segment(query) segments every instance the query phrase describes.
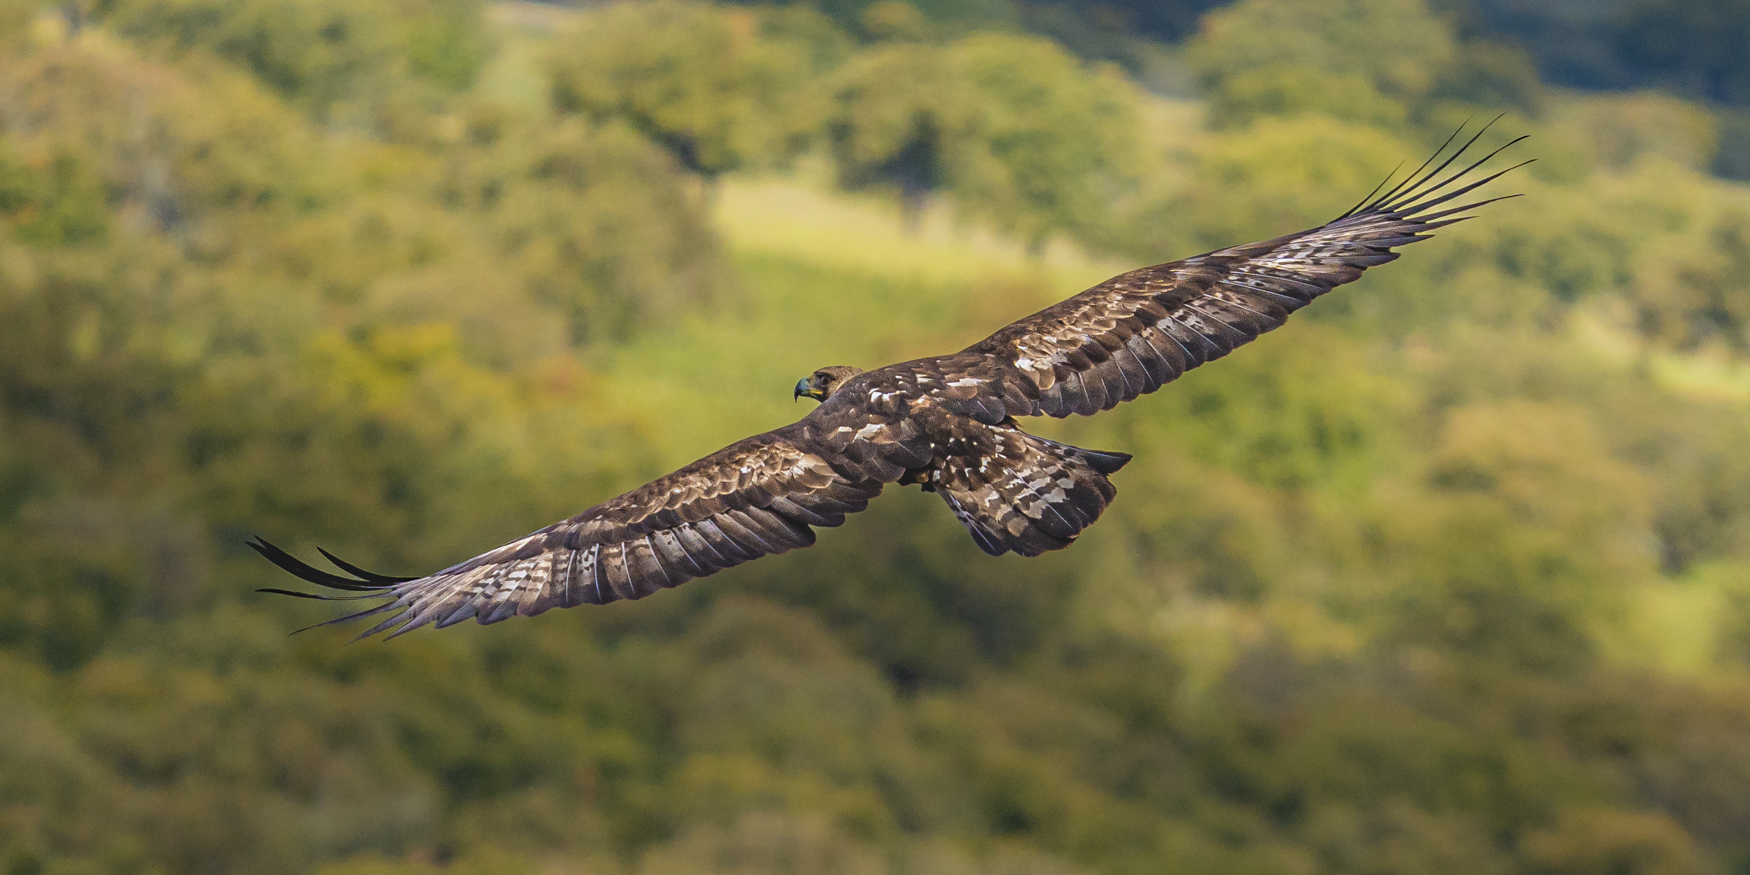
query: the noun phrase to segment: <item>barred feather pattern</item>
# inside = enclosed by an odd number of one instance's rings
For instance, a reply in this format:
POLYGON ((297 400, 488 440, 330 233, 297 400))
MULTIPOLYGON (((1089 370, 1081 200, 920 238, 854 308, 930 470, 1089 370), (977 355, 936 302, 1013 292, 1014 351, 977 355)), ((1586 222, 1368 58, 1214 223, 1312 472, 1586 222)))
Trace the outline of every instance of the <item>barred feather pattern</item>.
POLYGON ((951 408, 976 417, 986 406, 1005 415, 1089 415, 1154 391, 1193 368, 1216 359, 1286 322, 1289 315, 1336 287, 1357 280, 1366 269, 1397 259, 1395 248, 1428 239, 1432 231, 1467 219, 1463 213, 1505 198, 1494 198, 1447 208, 1448 204, 1520 165, 1472 179, 1470 174, 1517 139, 1457 172, 1441 176, 1475 141, 1476 137, 1431 169, 1446 147, 1397 186, 1321 227, 1271 240, 1234 247, 1122 274, 1009 326, 956 355, 939 360, 939 370, 1001 372, 984 380, 974 402, 959 402, 951 408), (1032 405, 1014 404, 1013 398, 1034 397, 1032 405))
POLYGON ((440 628, 472 618, 485 625, 515 616, 533 616, 554 608, 635 599, 760 557, 814 544, 813 526, 837 526, 881 492, 883 482, 846 478, 819 456, 793 445, 780 431, 745 440, 588 511, 435 574, 413 579, 374 576, 328 557, 360 579, 351 580, 311 567, 261 539, 250 545, 275 564, 308 581, 356 593, 325 598, 386 598, 383 603, 329 623, 387 614, 360 638, 394 629, 390 637, 430 624, 440 628))
POLYGON ((1083 530, 1095 522, 1114 498, 1117 491, 1105 475, 1114 473, 1130 460, 1130 455, 1086 450, 1030 435, 1011 424, 981 429, 989 444, 974 452, 946 455, 917 479, 940 494, 983 551, 994 556, 1011 551, 1030 557, 1069 546, 1083 530))

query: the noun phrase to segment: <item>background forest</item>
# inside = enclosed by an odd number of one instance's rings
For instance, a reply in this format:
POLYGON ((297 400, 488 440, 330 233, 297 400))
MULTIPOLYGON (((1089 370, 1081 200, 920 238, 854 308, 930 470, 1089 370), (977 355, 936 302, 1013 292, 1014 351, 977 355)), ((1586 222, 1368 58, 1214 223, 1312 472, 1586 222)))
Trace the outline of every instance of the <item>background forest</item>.
POLYGON ((558 6, 466 0, 0 0, 0 777, 0 873, 454 873, 1042 875, 1179 872, 1213 875, 1748 875, 1750 838, 1750 193, 1749 3, 1738 0, 1268 0, 1086 3, 997 0, 558 6), (1499 113, 1535 163, 1496 188, 1526 192, 1321 301, 1285 328, 1149 398, 1094 419, 1040 424, 1053 437, 1134 454, 1112 511, 1072 549, 1034 560, 986 558, 934 497, 898 488, 818 544, 641 601, 347 646, 348 631, 286 632, 335 615, 327 606, 252 593, 288 580, 242 546, 257 532, 313 559, 315 544, 389 574, 443 567, 799 414, 789 386, 815 368, 943 353, 1117 271, 1321 223, 1460 125, 1499 113))

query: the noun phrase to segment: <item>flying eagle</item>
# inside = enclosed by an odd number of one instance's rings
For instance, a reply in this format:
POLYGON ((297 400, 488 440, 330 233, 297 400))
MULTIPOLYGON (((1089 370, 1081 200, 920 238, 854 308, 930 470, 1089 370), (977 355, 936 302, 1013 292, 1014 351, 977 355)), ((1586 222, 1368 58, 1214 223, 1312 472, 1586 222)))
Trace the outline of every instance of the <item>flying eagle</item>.
POLYGON ((1369 268, 1398 258, 1395 248, 1419 241, 1497 198, 1447 205, 1522 164, 1476 178, 1472 173, 1522 136, 1458 171, 1446 171, 1482 136, 1480 131, 1442 161, 1456 134, 1414 172, 1388 189, 1389 177, 1354 208, 1318 228, 1124 273, 1017 322, 960 352, 863 371, 851 366, 824 367, 796 383, 794 394, 820 403, 797 423, 739 441, 666 476, 479 556, 423 577, 393 577, 367 572, 322 551, 347 577, 313 568, 259 537, 249 545, 270 561, 308 582, 351 594, 326 596, 268 588, 265 592, 319 599, 387 599, 382 603, 319 625, 387 614, 360 638, 391 630, 390 638, 424 625, 448 626, 474 617, 481 625, 556 608, 640 598, 754 559, 814 544, 816 526, 837 527, 892 483, 913 484, 940 495, 986 553, 1031 556, 1067 547, 1098 518, 1117 493, 1108 477, 1129 462, 1130 455, 1077 448, 1024 432, 1015 417, 1089 415, 1148 393, 1284 323, 1288 315, 1369 268))

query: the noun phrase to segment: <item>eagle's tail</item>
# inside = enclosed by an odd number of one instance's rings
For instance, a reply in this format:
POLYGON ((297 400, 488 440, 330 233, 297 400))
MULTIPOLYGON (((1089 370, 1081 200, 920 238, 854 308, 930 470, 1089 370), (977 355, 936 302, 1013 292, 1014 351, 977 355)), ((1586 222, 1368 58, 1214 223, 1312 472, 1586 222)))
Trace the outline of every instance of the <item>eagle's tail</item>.
POLYGON ((1069 546, 1081 531, 1095 522, 1117 493, 1107 477, 1132 459, 1128 454, 1086 450, 1031 435, 1011 426, 997 428, 997 450, 990 454, 945 459, 933 473, 930 484, 945 500, 984 551, 995 556, 1012 550, 1025 557, 1069 546))

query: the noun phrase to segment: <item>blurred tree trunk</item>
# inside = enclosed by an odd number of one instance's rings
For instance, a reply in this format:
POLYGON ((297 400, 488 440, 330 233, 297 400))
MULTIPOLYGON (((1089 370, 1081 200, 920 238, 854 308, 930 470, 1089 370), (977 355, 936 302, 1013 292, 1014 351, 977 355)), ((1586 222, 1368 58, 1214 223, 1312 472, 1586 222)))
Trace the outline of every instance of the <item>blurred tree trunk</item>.
POLYGON ((902 224, 906 233, 915 236, 921 231, 923 213, 927 205, 928 187, 907 182, 901 184, 900 201, 902 224))

